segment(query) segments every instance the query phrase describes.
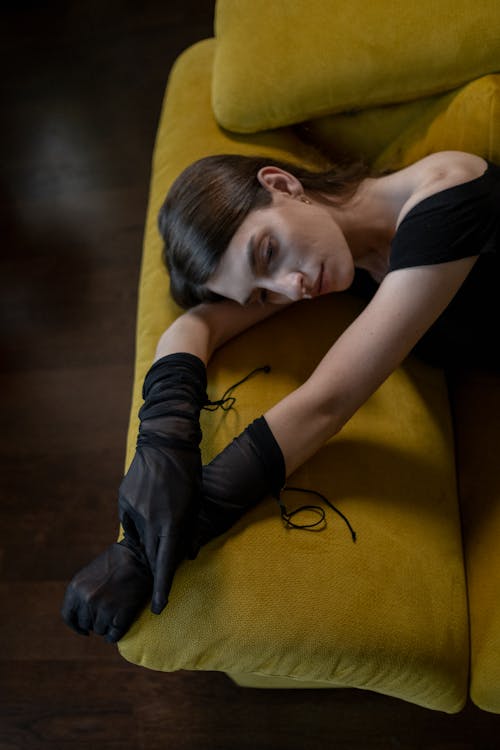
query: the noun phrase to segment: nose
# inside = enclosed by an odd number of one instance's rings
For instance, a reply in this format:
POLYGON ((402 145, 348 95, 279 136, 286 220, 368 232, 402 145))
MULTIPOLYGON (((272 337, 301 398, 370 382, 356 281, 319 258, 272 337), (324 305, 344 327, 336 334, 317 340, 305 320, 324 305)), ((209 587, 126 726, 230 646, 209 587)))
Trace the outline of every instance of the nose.
POLYGON ((304 275, 300 272, 286 272, 274 279, 268 279, 266 284, 264 286, 270 291, 285 297, 293 301, 297 301, 303 299, 306 295, 306 291, 304 281, 304 275))

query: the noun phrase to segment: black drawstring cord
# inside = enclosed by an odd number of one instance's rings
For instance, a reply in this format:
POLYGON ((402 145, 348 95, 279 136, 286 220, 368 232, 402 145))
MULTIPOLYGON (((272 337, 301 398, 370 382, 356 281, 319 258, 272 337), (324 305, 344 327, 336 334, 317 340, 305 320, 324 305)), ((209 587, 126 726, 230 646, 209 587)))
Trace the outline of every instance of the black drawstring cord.
MULTIPOLYGON (((277 499, 280 509, 281 516, 287 528, 293 528, 305 530, 311 530, 322 531, 326 523, 325 510, 319 506, 310 505, 302 506, 288 513, 280 495, 277 499), (309 524, 296 524, 290 520, 298 513, 305 510, 311 510, 320 516, 319 520, 309 524), (324 524, 321 528, 317 528, 320 524, 324 524)), ((357 536, 349 521, 345 515, 339 510, 322 494, 316 491, 302 488, 285 486, 280 492, 292 491, 299 492, 307 492, 315 495, 319 497, 336 513, 344 520, 350 531, 353 542, 356 542, 357 536)))
MULTIPOLYGON (((281 516, 287 528, 291 528, 320 531, 326 526, 326 517, 325 510, 319 506, 310 505, 302 506, 290 512, 287 511, 286 507, 282 501, 279 494, 277 498, 280 509, 281 516), (305 510, 309 510, 315 513, 319 516, 319 520, 309 524, 295 524, 291 520, 294 516, 305 510), (317 528, 320 524, 324 524, 321 528, 317 528)), ((254 369, 242 379, 228 388, 220 399, 213 401, 208 401, 202 408, 208 411, 216 411, 219 407, 226 411, 232 408, 237 398, 229 395, 234 389, 259 372, 269 373, 272 368, 268 365, 254 369)), ((307 492, 315 495, 319 497, 336 513, 344 520, 350 531, 354 543, 357 537, 355 532, 346 516, 339 510, 323 495, 317 491, 302 488, 285 486, 281 491, 307 492)))
POLYGON ((237 398, 228 395, 237 387, 243 383, 255 374, 261 371, 267 373, 271 372, 271 367, 267 365, 262 367, 256 368, 241 380, 228 388, 220 399, 213 401, 208 401, 202 408, 208 411, 216 411, 219 407, 226 411, 230 410, 233 406, 237 398), (226 402, 230 402, 227 406, 226 402))

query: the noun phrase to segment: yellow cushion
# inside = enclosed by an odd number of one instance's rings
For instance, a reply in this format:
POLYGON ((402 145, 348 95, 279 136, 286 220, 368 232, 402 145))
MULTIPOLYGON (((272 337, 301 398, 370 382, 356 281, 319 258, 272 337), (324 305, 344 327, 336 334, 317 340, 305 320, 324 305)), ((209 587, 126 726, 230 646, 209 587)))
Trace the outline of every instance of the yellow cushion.
POLYGON ((283 126, 332 113, 412 100, 452 89, 479 76, 500 71, 500 4, 495 0, 422 0, 418 2, 387 0, 376 2, 369 0, 272 0, 217 0, 215 27, 217 42, 213 87, 213 105, 217 120, 226 128, 239 132, 251 132, 283 126))
MULTIPOLYGON (((464 574, 453 462, 453 442, 445 383, 441 372, 411 359, 395 372, 339 434, 290 478, 290 483, 322 492, 348 515, 359 536, 355 545, 343 523, 327 509, 328 527, 320 533, 284 530, 275 500, 265 500, 227 533, 206 546, 195 561, 184 561, 176 574, 168 607, 160 617, 146 610, 118 646, 127 660, 155 670, 220 670, 241 676, 292 679, 305 685, 359 687, 395 696, 427 707, 453 713, 461 709, 466 695, 468 644, 464 574)), ((180 311, 167 299, 167 280, 160 260, 161 244, 156 229, 156 213, 169 185, 186 164, 205 153, 233 151, 300 158, 311 166, 322 161, 286 130, 244 139, 228 135, 215 125, 209 99, 213 43, 206 40, 184 53, 172 72, 156 141, 141 277, 137 332, 137 362, 127 460, 131 459, 136 434, 141 385, 160 333, 180 311)), ((258 365, 270 364, 273 372, 256 376, 236 390, 236 408, 228 413, 203 413, 203 455, 205 462, 220 450, 253 419, 305 380, 326 350, 360 309, 360 303, 344 295, 332 295, 296 305, 234 339, 216 353, 209 367, 209 396, 214 398, 258 365)), ((311 501, 288 495, 283 499, 291 507, 311 501)))
POLYGON ((419 120, 443 95, 438 95, 433 97, 397 104, 329 115, 302 123, 296 127, 301 137, 308 140, 321 149, 335 162, 362 159, 371 165, 383 151, 415 122, 419 120))
POLYGON ((397 170, 415 162, 431 153, 444 150, 460 150, 478 154, 500 164, 500 74, 484 76, 452 92, 412 102, 372 108, 355 112, 332 115, 303 123, 296 127, 296 132, 320 149, 334 161, 349 159, 364 159, 375 170, 397 170))
POLYGON ((496 163, 500 163, 500 75, 489 75, 478 79, 455 91, 434 100, 431 105, 379 154, 373 165, 374 169, 395 170, 405 167, 434 152, 445 150, 458 150, 478 154, 496 163))
POLYGON ((484 373, 468 373, 457 380, 453 389, 457 430, 457 461, 460 468, 460 492, 466 560, 470 618, 471 656, 471 697, 475 704, 485 710, 500 714, 500 546, 498 542, 500 535, 500 477, 498 469, 498 427, 500 423, 500 391, 498 377, 484 373))

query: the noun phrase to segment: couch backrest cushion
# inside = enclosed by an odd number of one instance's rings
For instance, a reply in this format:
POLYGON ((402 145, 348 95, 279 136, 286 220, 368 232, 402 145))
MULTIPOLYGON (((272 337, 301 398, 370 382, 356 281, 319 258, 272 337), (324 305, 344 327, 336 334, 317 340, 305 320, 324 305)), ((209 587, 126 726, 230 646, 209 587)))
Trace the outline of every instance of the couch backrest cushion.
POLYGON ((500 75, 488 75, 469 83, 457 90, 433 100, 432 104, 402 130, 399 135, 390 142, 373 163, 374 170, 391 171, 401 169, 432 153, 445 150, 457 150, 477 154, 496 163, 500 163, 500 75))
POLYGON ((330 115, 310 120, 295 126, 295 130, 300 134, 303 139, 319 148, 335 163, 360 159, 372 165, 380 154, 390 146, 400 135, 435 107, 438 101, 450 96, 449 93, 391 105, 372 107, 368 109, 330 115))
POLYGON ((406 0, 349 0, 218 0, 215 27, 217 41, 212 98, 216 119, 224 127, 237 132, 254 132, 290 124, 331 113, 411 100, 452 89, 479 76, 500 70, 500 3, 496 0, 423 0, 413 3, 406 0))
POLYGON ((500 74, 491 74, 477 79, 453 91, 410 102, 363 110, 355 113, 330 115, 305 122, 295 128, 296 132, 323 152, 334 162, 362 159, 368 163, 375 172, 394 171, 405 167, 432 153, 449 150, 457 150, 473 153, 500 164, 500 74))

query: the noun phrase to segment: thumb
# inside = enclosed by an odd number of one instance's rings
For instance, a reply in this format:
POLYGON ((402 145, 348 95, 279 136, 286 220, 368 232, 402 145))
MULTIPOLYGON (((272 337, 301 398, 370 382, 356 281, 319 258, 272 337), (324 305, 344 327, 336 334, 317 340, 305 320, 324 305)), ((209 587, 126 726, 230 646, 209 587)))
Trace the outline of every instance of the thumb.
POLYGON ((160 614, 167 604, 170 591, 175 573, 177 561, 177 549, 176 540, 170 536, 163 536, 159 538, 156 558, 156 562, 154 571, 154 581, 151 610, 155 614, 160 614))

